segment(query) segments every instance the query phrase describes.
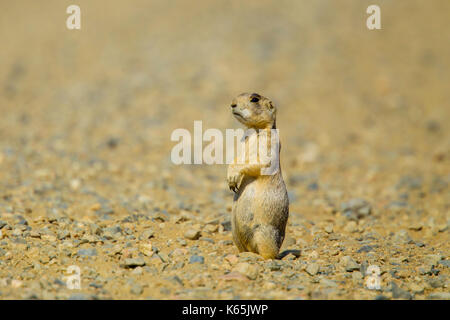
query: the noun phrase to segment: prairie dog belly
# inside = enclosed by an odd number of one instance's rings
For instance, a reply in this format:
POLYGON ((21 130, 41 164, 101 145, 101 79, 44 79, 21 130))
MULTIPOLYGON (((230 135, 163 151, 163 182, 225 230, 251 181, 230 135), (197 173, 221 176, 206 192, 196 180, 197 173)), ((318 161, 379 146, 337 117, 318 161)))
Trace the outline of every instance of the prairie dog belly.
POLYGON ((254 227, 258 224, 266 224, 274 226, 278 228, 283 228, 287 220, 289 203, 286 189, 282 178, 278 173, 273 176, 268 176, 260 177, 256 179, 248 178, 244 181, 240 192, 234 195, 233 212, 237 223, 250 227, 254 227))

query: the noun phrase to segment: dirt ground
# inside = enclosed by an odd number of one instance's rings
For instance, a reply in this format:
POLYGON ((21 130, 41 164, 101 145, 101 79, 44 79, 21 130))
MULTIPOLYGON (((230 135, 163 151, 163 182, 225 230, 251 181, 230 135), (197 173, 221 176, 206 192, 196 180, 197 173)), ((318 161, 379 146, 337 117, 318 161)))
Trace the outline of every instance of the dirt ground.
POLYGON ((449 258, 450 184, 450 0, 305 1, 236 1, 141 1, 47 1, 2 1, 0 13, 0 221, 0 299, 450 299, 449 258), (203 128, 240 128, 230 112, 230 99, 242 92, 257 92, 272 99, 278 107, 277 123, 282 141, 281 163, 290 199, 290 214, 282 259, 265 261, 255 254, 239 254, 231 240, 230 221, 232 197, 226 182, 226 165, 173 165, 170 156, 172 148, 171 133, 179 127, 193 131, 194 120, 203 120, 203 128), (375 2, 380 5, 382 30, 366 29, 367 7, 375 2), (67 6, 75 3, 81 7, 81 30, 66 29, 67 6), (68 266, 80 267, 81 289, 67 287, 68 266), (370 290, 367 286, 370 265, 379 268, 380 289, 370 290))

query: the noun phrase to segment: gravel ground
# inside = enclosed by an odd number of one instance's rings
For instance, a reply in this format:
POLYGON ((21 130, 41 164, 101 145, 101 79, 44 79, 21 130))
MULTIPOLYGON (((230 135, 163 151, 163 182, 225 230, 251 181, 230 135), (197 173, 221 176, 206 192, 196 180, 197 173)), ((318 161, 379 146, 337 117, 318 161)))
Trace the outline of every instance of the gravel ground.
POLYGON ((78 1, 82 11, 82 30, 65 30, 66 4, 60 1, 5 3, 0 13, 0 35, 3 44, 0 53, 0 288, 1 299, 450 299, 450 246, 449 242, 450 208, 450 90, 449 1, 378 1, 382 9, 382 31, 368 31, 365 26, 367 1, 229 1, 78 1), (174 165, 170 159, 172 131, 179 127, 192 131, 194 120, 203 120, 203 128, 239 128, 228 107, 232 98, 243 91, 255 91, 273 99, 279 109, 277 122, 283 146, 281 160, 290 199, 290 216, 281 259, 265 261, 253 253, 239 253, 231 241, 230 218, 232 195, 226 184, 226 165, 174 165), (81 288, 72 290, 66 286, 68 266, 80 267, 81 288), (365 285, 372 265, 380 267, 380 289, 370 290, 365 285))

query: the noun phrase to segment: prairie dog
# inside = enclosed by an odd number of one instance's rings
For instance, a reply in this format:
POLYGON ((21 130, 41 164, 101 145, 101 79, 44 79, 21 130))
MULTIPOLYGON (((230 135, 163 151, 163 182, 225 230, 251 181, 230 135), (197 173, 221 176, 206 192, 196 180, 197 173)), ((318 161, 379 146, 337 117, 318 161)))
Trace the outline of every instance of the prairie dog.
MULTIPOLYGON (((235 192, 232 211, 232 231, 233 239, 240 252, 250 251, 259 254, 266 259, 273 259, 277 257, 285 235, 285 230, 289 213, 289 202, 286 187, 282 176, 279 158, 280 147, 277 143, 278 148, 275 152, 278 157, 277 167, 273 174, 261 174, 263 169, 269 167, 271 163, 267 164, 250 162, 248 157, 239 163, 237 158, 228 166, 227 179, 230 189, 235 192)), ((270 100, 256 93, 242 93, 231 102, 231 111, 238 121, 245 125, 246 129, 254 129, 253 136, 244 137, 241 143, 246 144, 247 150, 259 150, 252 148, 256 142, 261 143, 261 136, 271 136, 271 129, 276 129, 276 108, 270 100)), ((268 150, 270 150, 271 142, 270 138, 263 141, 269 145, 268 150)))

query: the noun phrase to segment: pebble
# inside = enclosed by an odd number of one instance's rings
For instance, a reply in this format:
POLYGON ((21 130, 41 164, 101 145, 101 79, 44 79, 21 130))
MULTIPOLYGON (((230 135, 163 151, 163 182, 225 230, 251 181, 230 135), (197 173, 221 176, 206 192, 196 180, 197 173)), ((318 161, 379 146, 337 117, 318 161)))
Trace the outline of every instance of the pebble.
POLYGON ((437 266, 440 261, 444 258, 442 255, 438 254, 429 254, 424 257, 425 264, 426 263, 433 266, 437 266))
POLYGON ((439 260, 438 263, 439 265, 446 266, 444 267, 450 268, 450 260, 439 260))
POLYGON ((218 231, 219 227, 217 224, 207 224, 204 229, 205 232, 212 234, 212 233, 216 233, 218 231))
POLYGON ((256 265, 248 263, 242 262, 243 263, 238 263, 232 270, 240 273, 244 275, 249 279, 251 280, 255 280, 257 277, 259 273, 259 269, 256 265))
POLYGON ((203 264, 204 262, 204 257, 202 256, 196 255, 192 255, 189 260, 189 262, 190 264, 197 263, 203 264))
POLYGON ((440 300, 450 300, 450 292, 432 292, 434 293, 430 293, 427 297, 427 299, 440 300))
POLYGON ((395 282, 391 282, 391 286, 392 296, 394 299, 406 299, 408 300, 412 298, 412 295, 407 291, 399 287, 395 282))
POLYGON ((422 187, 422 178, 418 177, 410 176, 402 176, 396 186, 398 189, 407 188, 411 190, 421 189, 422 187))
POLYGON ((312 276, 316 275, 319 271, 320 266, 316 263, 309 263, 306 268, 306 272, 310 275, 312 276))
POLYGON ((231 229, 231 222, 232 221, 228 220, 221 223, 221 224, 225 232, 226 231, 231 231, 232 227, 231 229))
POLYGON ((151 257, 154 253, 153 248, 151 243, 142 243, 140 244, 139 245, 139 252, 140 252, 146 256, 151 257))
POLYGON ((143 286, 139 285, 140 284, 136 284, 132 285, 132 286, 130 290, 131 293, 135 295, 141 295, 143 292, 143 286))
POLYGON ((357 198, 353 198, 355 199, 352 199, 347 202, 341 203, 341 205, 340 209, 344 216, 348 218, 348 219, 357 220, 366 217, 371 214, 372 208, 369 202, 363 199, 357 198))
POLYGON ((68 299, 69 300, 89 300, 90 298, 90 296, 86 294, 82 293, 75 293, 71 295, 68 299))
POLYGON ((360 265, 359 265, 354 261, 352 257, 348 256, 344 256, 340 259, 340 263, 345 269, 345 271, 350 272, 361 269, 360 268, 360 265))
POLYGON ((433 288, 439 288, 444 287, 445 283, 443 279, 439 277, 440 278, 432 278, 428 280, 428 284, 433 288))
POLYGON ((140 239, 141 240, 147 240, 153 237, 154 235, 154 231, 152 229, 148 229, 146 230, 141 234, 140 239))
POLYGON ((235 271, 234 271, 232 272, 231 272, 219 277, 218 279, 220 280, 229 281, 238 281, 240 282, 249 281, 249 280, 246 276, 239 272, 235 271))
POLYGON ((368 245, 365 245, 359 248, 357 252, 359 253, 363 252, 367 252, 374 251, 373 247, 368 245))
POLYGON ((423 226, 422 223, 413 223, 415 224, 411 224, 408 228, 411 230, 418 231, 422 230, 423 226))
POLYGON ((325 232, 327 232, 329 234, 333 232, 333 225, 331 224, 327 224, 324 228, 325 232))
POLYGON ((266 263, 266 268, 267 268, 271 271, 278 271, 282 269, 281 263, 280 265, 277 261, 268 261, 270 262, 266 263))
POLYGON ((184 236, 186 238, 190 240, 196 240, 200 238, 201 232, 199 230, 193 229, 189 229, 185 231, 184 236))
POLYGON ((123 266, 127 268, 132 268, 141 267, 145 265, 146 264, 143 258, 128 258, 124 260, 123 266))
POLYGON ((349 233, 353 233, 358 231, 358 227, 356 222, 354 221, 350 221, 349 224, 348 222, 344 228, 344 231, 349 233))
POLYGON ((288 247, 292 246, 296 244, 296 239, 292 237, 286 237, 285 241, 284 242, 285 247, 288 247))
POLYGON ((331 279, 322 278, 319 282, 322 286, 327 287, 336 287, 339 285, 335 282, 337 281, 329 280, 331 279))
POLYGON ((239 260, 237 256, 233 254, 228 254, 224 259, 230 263, 232 265, 237 264, 239 260))
POLYGON ((425 288, 424 287, 424 286, 417 284, 413 283, 412 282, 409 286, 410 291, 414 293, 415 294, 423 294, 425 288))
POLYGON ((413 241, 406 230, 402 229, 402 230, 397 231, 394 235, 393 239, 394 241, 402 244, 406 244, 413 243, 413 241))
POLYGON ((97 256, 97 250, 93 248, 89 248, 87 249, 79 249, 77 253, 78 256, 97 256))

